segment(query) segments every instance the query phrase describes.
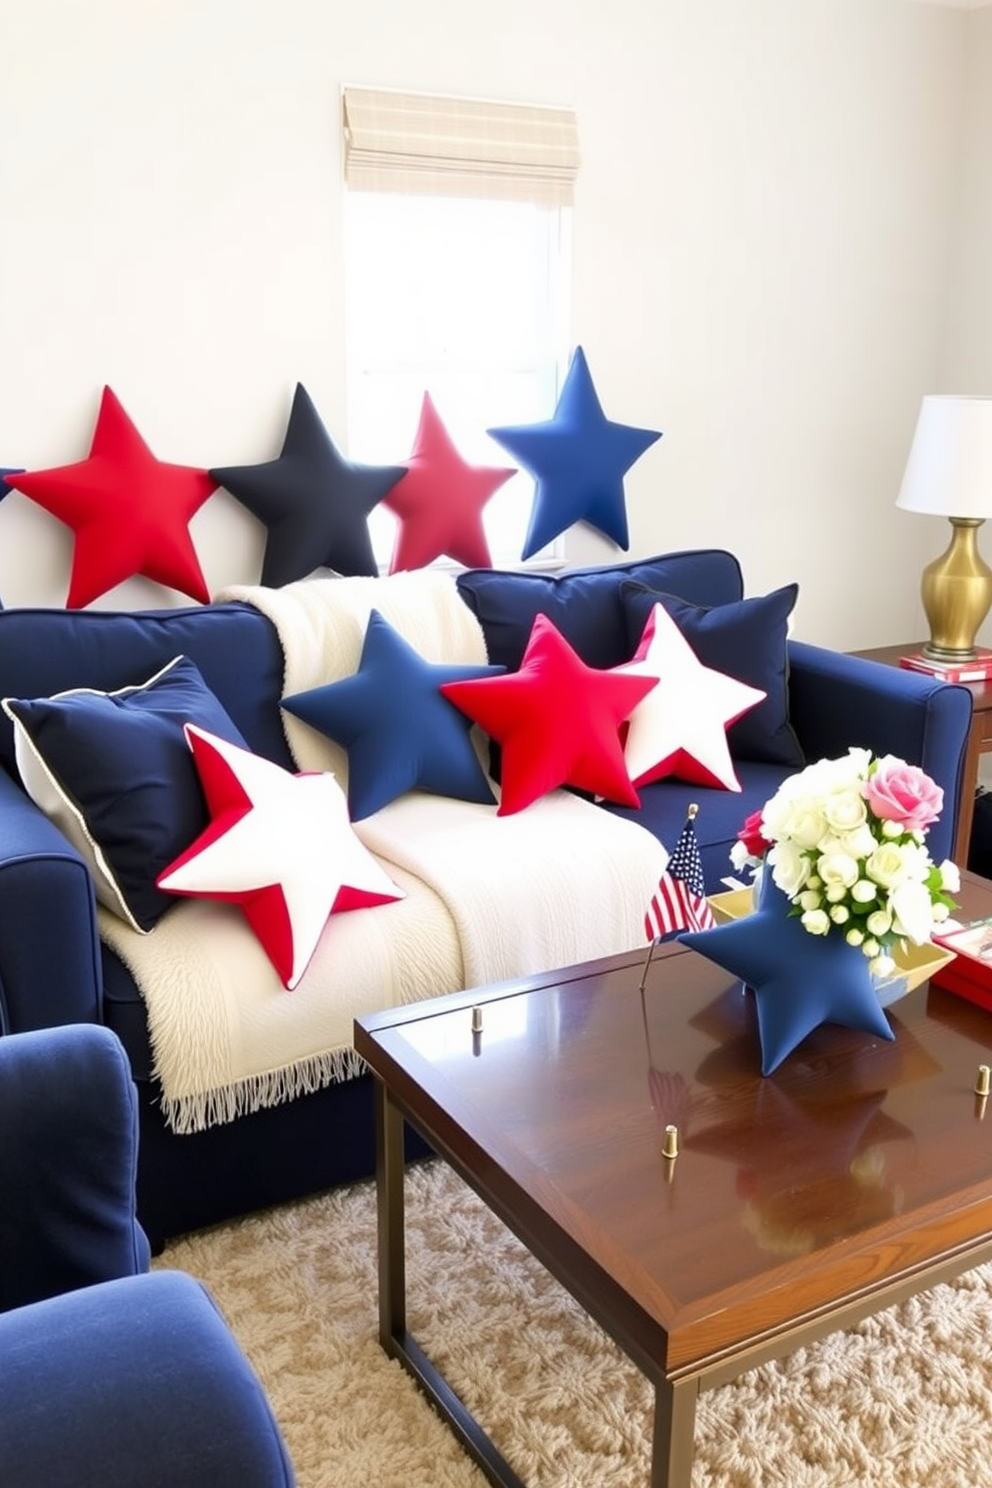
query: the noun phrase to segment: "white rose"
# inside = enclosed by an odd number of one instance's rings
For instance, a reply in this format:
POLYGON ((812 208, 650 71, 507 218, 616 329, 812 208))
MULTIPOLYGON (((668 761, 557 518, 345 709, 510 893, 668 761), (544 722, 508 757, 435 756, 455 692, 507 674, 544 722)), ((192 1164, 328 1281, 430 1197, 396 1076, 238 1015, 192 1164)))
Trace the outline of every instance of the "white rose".
POLYGON ((891 977, 896 968, 896 962, 889 954, 882 953, 870 959, 869 969, 876 977, 883 978, 891 977))
POLYGON ((812 909, 802 914, 801 923, 807 932, 816 935, 826 935, 829 931, 831 923, 826 913, 821 909, 812 909))
POLYGON ((792 803, 784 793, 784 788, 780 788, 775 797, 764 806, 762 813, 762 834, 768 841, 778 841, 783 834, 783 828, 792 811, 792 803))
POLYGON ((826 855, 841 853, 859 859, 869 856, 876 848, 877 842, 870 826, 865 822, 849 831, 826 833, 817 845, 820 853, 826 855))
POLYGON ((848 944, 855 947, 861 946, 864 940, 864 935, 861 929, 856 926, 848 930, 845 935, 845 939, 848 944))
POLYGON ((840 925, 846 923, 850 917, 850 912, 846 905, 842 904, 834 904, 829 911, 830 918, 833 923, 840 925))
POLYGON ((859 878, 859 866, 857 860, 844 851, 833 851, 821 855, 817 861, 817 873, 829 891, 833 887, 850 888, 859 878))
POLYGON ((857 788, 847 787, 836 791, 826 798, 823 805, 823 813, 829 827, 835 833, 852 831, 867 821, 867 807, 864 799, 857 788))
POLYGON ((935 923, 941 923, 950 917, 950 911, 947 905, 939 902, 932 905, 932 918, 935 923))
POLYGON ((791 842, 776 842, 767 853, 767 861, 771 865, 774 883, 791 899, 804 887, 809 871, 809 862, 805 855, 791 842))
POLYGON ((858 858, 864 858, 868 856, 874 851, 876 844, 876 839, 869 824, 866 822, 852 832, 845 835, 845 846, 847 851, 858 858))
POLYGON ((924 884, 914 880, 908 880, 893 889, 889 898, 894 918, 893 927, 897 934, 904 935, 919 946, 929 941, 933 923, 933 908, 928 890, 924 884))
POLYGON ((933 866, 928 851, 924 845, 915 841, 907 841, 900 846, 903 855, 908 877, 924 882, 928 877, 933 866))
POLYGON ((807 889, 799 894, 798 901, 801 908, 805 911, 812 911, 821 908, 822 898, 820 893, 814 890, 807 889))
POLYGON ((826 825, 824 816, 815 803, 797 803, 786 819, 783 827, 782 836, 790 840, 802 849, 814 849, 824 834, 826 825))
POLYGON ((851 898, 857 903, 867 904, 872 902, 877 896, 878 891, 877 885, 866 879, 859 879, 850 889, 851 898))
POLYGON ((737 840, 730 849, 729 857, 733 868, 739 873, 750 863, 751 857, 743 841, 737 840))
POLYGON ((941 884, 944 890, 952 894, 960 891, 960 872, 957 864, 946 858, 940 865, 941 884))
POLYGON ((909 852, 895 842, 885 842, 878 845, 865 864, 865 874, 876 883, 889 890, 908 878, 911 866, 909 852))
POLYGON ((858 790, 866 777, 872 754, 868 749, 851 748, 846 755, 839 758, 821 760, 806 768, 805 774, 808 778, 809 787, 823 795, 846 789, 858 790))

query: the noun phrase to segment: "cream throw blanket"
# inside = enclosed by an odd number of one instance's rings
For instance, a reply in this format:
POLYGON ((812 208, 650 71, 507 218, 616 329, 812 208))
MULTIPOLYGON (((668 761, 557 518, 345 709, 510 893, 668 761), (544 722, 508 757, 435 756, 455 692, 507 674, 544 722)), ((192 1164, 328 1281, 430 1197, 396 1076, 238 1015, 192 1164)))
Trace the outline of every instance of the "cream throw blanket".
MULTIPOLYGON (((331 916, 309 967, 294 992, 286 992, 238 907, 198 898, 179 901, 150 935, 140 935, 101 908, 101 935, 131 970, 146 1002, 151 1040, 165 1117, 176 1132, 198 1130, 351 1075, 361 1067, 352 1047, 353 1017, 456 989, 531 974, 644 945, 643 913, 667 861, 665 850, 648 832, 564 791, 555 791, 516 815, 500 819, 493 808, 412 791, 354 828, 408 897, 393 904, 331 916)), ((279 590, 240 587, 218 597, 242 599, 265 611, 277 626, 286 659, 285 695, 348 675, 357 668, 368 611, 375 606, 424 656, 437 661, 485 661, 482 632, 447 574, 419 571, 383 579, 306 580, 279 590)), ((291 752, 301 769, 329 769, 346 779, 344 752, 303 723, 284 713, 291 752)))

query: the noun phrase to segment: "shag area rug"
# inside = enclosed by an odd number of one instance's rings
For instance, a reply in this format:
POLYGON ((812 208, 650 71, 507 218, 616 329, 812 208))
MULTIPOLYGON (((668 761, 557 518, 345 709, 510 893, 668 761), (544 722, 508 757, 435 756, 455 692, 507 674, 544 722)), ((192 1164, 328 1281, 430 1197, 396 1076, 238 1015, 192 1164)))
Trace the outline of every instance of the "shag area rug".
MULTIPOLYGON (((186 1270, 206 1282, 260 1375, 284 1432, 301 1488, 483 1488, 484 1480, 397 1362, 389 1361, 377 1344, 375 1194, 368 1182, 173 1241, 155 1264, 186 1270)), ((987 1480, 992 1440, 992 1265, 986 1266, 701 1397, 692 1488, 841 1488, 968 1488, 987 1480)), ((529 1488, 643 1488, 648 1483, 652 1394, 640 1373, 459 1179, 439 1161, 412 1168, 407 1179, 408 1323, 529 1488)))

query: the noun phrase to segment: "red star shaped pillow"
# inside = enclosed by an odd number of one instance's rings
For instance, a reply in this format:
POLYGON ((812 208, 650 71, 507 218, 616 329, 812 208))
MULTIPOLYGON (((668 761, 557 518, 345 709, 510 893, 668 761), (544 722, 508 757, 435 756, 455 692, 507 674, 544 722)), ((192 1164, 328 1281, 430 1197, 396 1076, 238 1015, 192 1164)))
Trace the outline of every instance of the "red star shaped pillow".
POLYGON ((217 487, 206 470, 166 463, 156 459, 110 388, 105 386, 88 458, 74 464, 38 471, 7 474, 6 482, 76 531, 67 608, 81 608, 126 579, 139 574, 207 604, 210 596, 187 526, 192 517, 217 487))
POLYGON ((188 723, 186 732, 211 818, 211 825, 157 877, 162 891, 237 902, 287 988, 295 987, 304 973, 331 913, 379 905, 406 897, 352 831, 343 792, 331 773, 295 773, 188 723))
POLYGON ((443 555, 469 568, 491 568, 491 557, 483 526, 482 510, 495 491, 516 473, 515 468, 472 466, 461 457, 429 396, 425 393, 413 451, 406 463, 406 471, 381 502, 399 518, 399 529, 390 565, 390 573, 427 566, 443 555))
POLYGON ((627 677, 652 678, 657 684, 630 715, 624 746, 624 757, 631 780, 639 786, 670 775, 689 782, 736 791, 741 790, 727 743, 726 728, 766 698, 766 693, 702 664, 663 604, 653 605, 633 660, 614 670, 627 677))
POLYGON ((606 671, 586 665, 545 614, 537 614, 519 670, 509 675, 442 684, 440 691, 502 746, 502 789, 498 815, 514 814, 559 785, 568 785, 634 808, 640 804, 625 765, 619 733, 620 725, 657 683, 653 676, 606 671))

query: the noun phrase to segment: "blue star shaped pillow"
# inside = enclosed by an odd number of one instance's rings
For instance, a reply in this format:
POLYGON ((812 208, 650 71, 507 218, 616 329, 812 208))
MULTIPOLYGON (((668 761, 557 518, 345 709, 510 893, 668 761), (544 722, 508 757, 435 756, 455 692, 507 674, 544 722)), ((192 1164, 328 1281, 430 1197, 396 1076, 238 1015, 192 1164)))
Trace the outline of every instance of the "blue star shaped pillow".
POLYGON ((15 468, 11 467, 0 467, 0 501, 14 488, 6 480, 7 476, 22 474, 24 473, 23 469, 19 467, 15 468))
POLYGON ((576 347, 552 420, 528 425, 488 429, 489 435, 504 447, 536 481, 535 497, 522 557, 526 561, 576 522, 585 521, 626 551, 629 545, 623 478, 630 466, 661 436, 659 432, 611 422, 604 415, 581 347, 576 347))
POLYGON ((858 948, 848 945, 840 933, 817 936, 806 931, 798 917, 789 916, 789 899, 774 883, 770 871, 764 871, 756 910, 743 918, 702 931, 682 932, 677 938, 747 984, 754 992, 762 1057, 762 1074, 767 1076, 821 1024, 834 1023, 887 1040, 895 1038, 880 1004, 866 958, 858 948))
POLYGON ((472 721, 439 692, 441 684, 496 676, 506 670, 502 666, 441 664, 427 662, 375 609, 371 612, 357 672, 350 677, 284 698, 281 706, 348 750, 348 805, 352 821, 367 817, 403 793, 415 790, 491 805, 495 799, 471 738, 472 721))

